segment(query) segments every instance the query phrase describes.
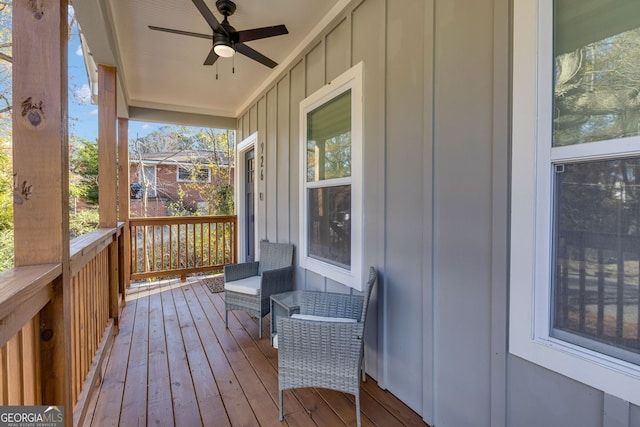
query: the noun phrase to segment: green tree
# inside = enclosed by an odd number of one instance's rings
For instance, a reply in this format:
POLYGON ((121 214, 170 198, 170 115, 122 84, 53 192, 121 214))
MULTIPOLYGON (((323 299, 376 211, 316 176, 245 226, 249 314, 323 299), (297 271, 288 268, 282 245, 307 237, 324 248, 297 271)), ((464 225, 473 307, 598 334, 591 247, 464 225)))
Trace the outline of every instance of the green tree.
POLYGON ((98 228, 99 222, 99 210, 95 207, 88 207, 76 210, 75 212, 71 212, 69 220, 70 238, 74 238, 85 234, 98 228))
MULTIPOLYGON (((233 134, 226 130, 205 128, 193 133, 187 140, 193 140, 189 147, 195 147, 198 151, 194 149, 191 170, 192 182, 180 184, 183 196, 189 193, 197 193, 200 199, 206 202, 206 209, 197 213, 209 215, 232 215, 234 211, 233 204, 233 186, 231 180, 231 167, 234 163, 234 145, 233 134), (196 178, 207 170, 211 170, 211 180, 208 184, 196 178), (204 162, 199 159, 203 151, 211 154, 207 156, 208 161, 204 162)), ((182 199, 177 201, 179 206, 184 206, 186 202, 182 199)))
POLYGON ((11 172, 12 168, 12 163, 10 153, 11 148, 6 138, 0 137, 0 230, 13 229, 13 216, 12 212, 13 200, 12 194, 13 190, 13 181, 11 172))
POLYGON ((89 204, 98 205, 98 146, 96 141, 92 142, 76 136, 72 136, 70 163, 71 174, 70 181, 70 193, 72 197, 76 197, 82 199, 89 204))
POLYGON ((11 91, 12 49, 11 26, 12 10, 10 1, 0 1, 0 272, 13 266, 13 180, 11 150, 11 91))
MULTIPOLYGON (((233 190, 231 180, 230 165, 234 164, 235 141, 233 133, 226 130, 205 128, 197 128, 174 126, 165 126, 143 137, 137 137, 130 141, 130 161, 138 166, 139 170, 143 170, 145 156, 154 153, 167 153, 166 160, 157 160, 159 165, 165 162, 173 162, 176 153, 189 157, 191 166, 181 165, 182 168, 187 168, 193 182, 183 182, 179 184, 177 200, 172 200, 169 205, 169 210, 176 216, 189 215, 193 213, 211 215, 229 215, 233 213, 233 190), (206 202, 206 209, 200 209, 189 201, 189 195, 198 194, 198 199, 206 202), (200 179, 204 176, 209 177, 210 172, 211 181, 200 179)), ((146 181, 146 174, 139 174, 140 183, 143 187, 142 200, 145 213, 148 193, 145 189, 154 187, 159 196, 167 192, 160 182, 155 187, 146 181)))
POLYGON ((4 122, 12 120, 8 114, 11 110, 12 103, 11 99, 11 81, 12 59, 12 36, 11 31, 12 9, 10 1, 0 1, 0 120, 4 122))

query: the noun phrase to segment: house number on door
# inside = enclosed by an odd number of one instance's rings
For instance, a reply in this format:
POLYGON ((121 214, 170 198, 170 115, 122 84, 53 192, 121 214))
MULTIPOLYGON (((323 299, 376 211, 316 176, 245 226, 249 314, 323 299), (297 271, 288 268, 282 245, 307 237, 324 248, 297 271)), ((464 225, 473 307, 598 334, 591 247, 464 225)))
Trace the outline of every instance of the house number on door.
POLYGON ((260 180, 263 181, 264 179, 264 143, 263 141, 260 145, 260 180))

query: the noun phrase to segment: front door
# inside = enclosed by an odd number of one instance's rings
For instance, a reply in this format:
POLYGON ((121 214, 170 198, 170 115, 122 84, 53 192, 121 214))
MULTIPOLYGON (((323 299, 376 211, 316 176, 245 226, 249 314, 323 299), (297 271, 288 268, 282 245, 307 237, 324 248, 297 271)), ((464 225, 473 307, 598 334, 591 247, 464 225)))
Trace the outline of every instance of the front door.
POLYGON ((245 233, 246 239, 245 243, 246 251, 246 261, 249 262, 255 261, 255 217, 254 194, 255 168, 255 153, 253 148, 250 151, 246 152, 245 157, 246 172, 245 177, 245 205, 246 209, 245 214, 245 223, 247 228, 245 233))

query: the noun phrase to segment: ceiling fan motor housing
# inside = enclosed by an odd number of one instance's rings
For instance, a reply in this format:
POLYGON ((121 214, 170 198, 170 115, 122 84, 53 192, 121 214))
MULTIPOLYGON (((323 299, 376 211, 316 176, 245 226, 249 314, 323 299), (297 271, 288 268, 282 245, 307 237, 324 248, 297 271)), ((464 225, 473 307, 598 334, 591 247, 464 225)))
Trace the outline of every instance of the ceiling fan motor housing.
POLYGON ((217 0, 216 2, 216 6, 219 12, 225 17, 233 15, 236 9, 236 6, 234 2, 230 0, 217 0))
POLYGON ((230 37, 223 33, 214 33, 213 36, 213 45, 215 46, 220 44, 224 44, 229 46, 233 46, 233 40, 230 39, 230 37))

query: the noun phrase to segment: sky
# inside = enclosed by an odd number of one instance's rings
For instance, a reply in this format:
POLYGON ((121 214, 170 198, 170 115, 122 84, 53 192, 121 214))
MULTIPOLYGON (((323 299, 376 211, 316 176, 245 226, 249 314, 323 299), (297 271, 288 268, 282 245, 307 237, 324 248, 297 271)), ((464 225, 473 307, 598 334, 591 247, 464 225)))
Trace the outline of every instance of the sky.
MULTIPOLYGON (((98 106, 91 103, 90 89, 87 74, 85 69, 82 50, 77 26, 74 25, 68 47, 69 105, 69 133, 94 142, 98 135, 98 106)), ((129 139, 145 136, 166 124, 140 122, 131 120, 129 124, 129 139)))

